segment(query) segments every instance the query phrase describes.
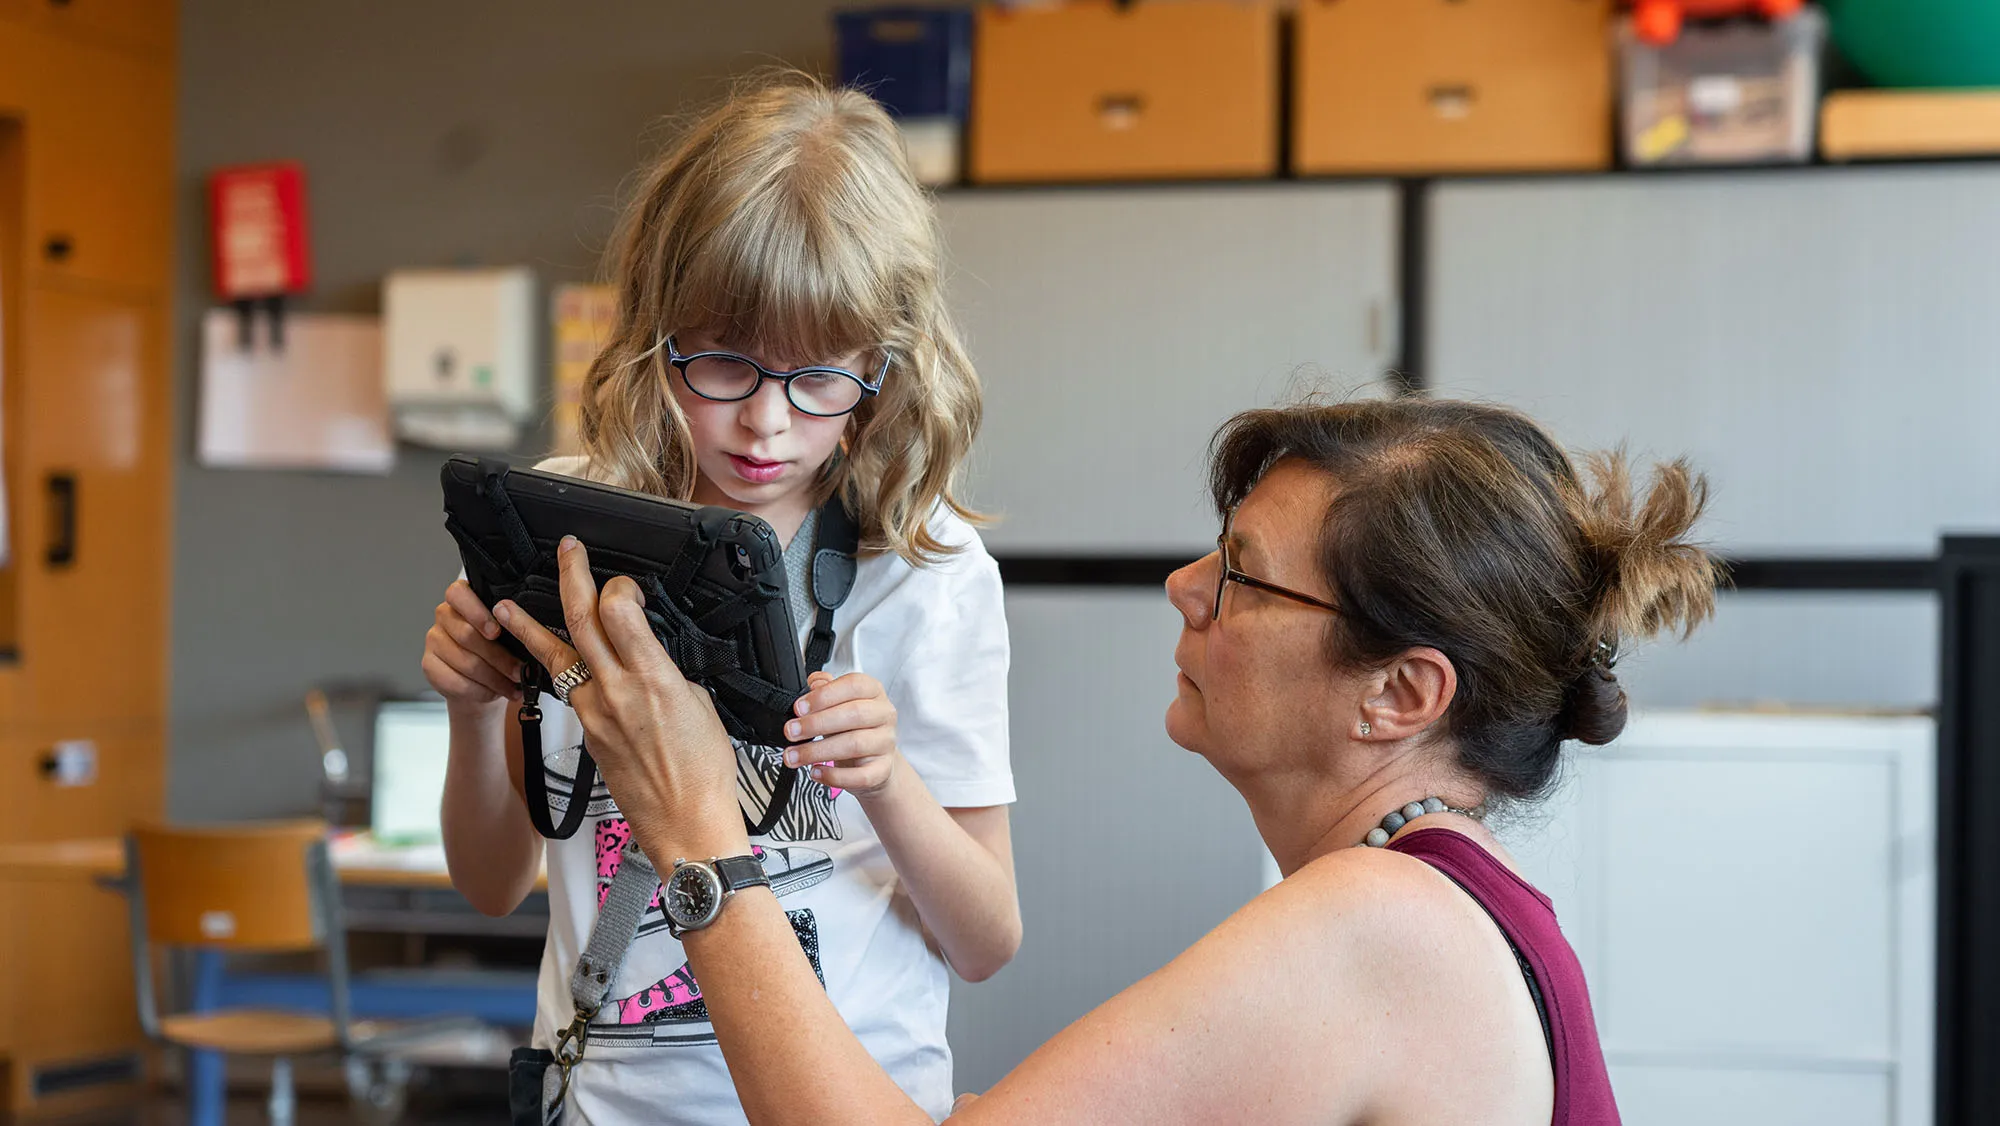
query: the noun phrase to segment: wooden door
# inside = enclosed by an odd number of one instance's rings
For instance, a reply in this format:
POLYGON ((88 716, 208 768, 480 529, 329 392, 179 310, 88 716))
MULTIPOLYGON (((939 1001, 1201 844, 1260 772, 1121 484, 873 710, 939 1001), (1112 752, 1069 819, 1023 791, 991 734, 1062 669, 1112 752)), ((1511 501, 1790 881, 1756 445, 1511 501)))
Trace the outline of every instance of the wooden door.
POLYGON ((159 378, 160 304, 44 285, 26 296, 30 334, 23 349, 19 500, 20 690, 10 726, 33 731, 87 717, 95 723, 157 719, 164 711, 168 527, 164 463, 166 388, 159 378))

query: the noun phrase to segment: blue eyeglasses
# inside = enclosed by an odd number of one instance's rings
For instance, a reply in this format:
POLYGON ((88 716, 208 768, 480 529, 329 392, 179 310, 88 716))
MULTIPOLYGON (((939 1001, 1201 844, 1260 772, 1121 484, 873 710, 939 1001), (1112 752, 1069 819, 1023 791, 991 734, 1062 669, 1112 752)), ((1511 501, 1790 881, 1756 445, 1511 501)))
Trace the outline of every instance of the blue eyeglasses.
POLYGON ((672 335, 667 338, 668 359, 692 393, 711 401, 732 402, 750 398, 767 378, 781 381, 789 404, 803 413, 820 417, 837 417, 854 411, 866 397, 879 394, 892 359, 885 350, 882 365, 872 381, 854 372, 831 366, 810 366, 787 371, 774 371, 746 356, 721 349, 682 355, 672 335))

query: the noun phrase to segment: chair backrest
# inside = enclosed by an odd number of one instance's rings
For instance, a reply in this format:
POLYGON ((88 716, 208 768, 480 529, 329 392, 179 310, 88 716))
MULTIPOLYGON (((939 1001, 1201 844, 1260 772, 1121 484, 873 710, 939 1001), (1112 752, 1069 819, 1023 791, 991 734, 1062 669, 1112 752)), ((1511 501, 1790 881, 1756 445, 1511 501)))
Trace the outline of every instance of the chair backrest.
POLYGON ((311 950, 325 946, 331 928, 325 824, 316 820, 201 826, 145 826, 133 831, 129 857, 136 878, 135 905, 143 915, 144 939, 160 945, 271 951, 311 950))

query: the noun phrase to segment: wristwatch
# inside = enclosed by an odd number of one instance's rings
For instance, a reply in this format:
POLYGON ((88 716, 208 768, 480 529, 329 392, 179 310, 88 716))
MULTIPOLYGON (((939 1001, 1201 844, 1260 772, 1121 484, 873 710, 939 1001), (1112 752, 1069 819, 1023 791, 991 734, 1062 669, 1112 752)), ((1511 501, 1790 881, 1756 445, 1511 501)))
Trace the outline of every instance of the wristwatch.
POLYGON ((761 861, 752 854, 702 861, 677 858, 671 872, 663 882, 662 905, 670 934, 677 938, 686 932, 706 928, 716 920, 728 898, 744 888, 771 885, 761 861))

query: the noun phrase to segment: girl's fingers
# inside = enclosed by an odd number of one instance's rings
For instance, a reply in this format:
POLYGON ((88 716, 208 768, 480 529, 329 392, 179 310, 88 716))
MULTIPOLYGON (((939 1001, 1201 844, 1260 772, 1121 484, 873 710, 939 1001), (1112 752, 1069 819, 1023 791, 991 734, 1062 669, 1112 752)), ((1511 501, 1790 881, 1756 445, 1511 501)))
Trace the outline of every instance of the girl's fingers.
POLYGON ((785 749, 786 765, 797 766, 825 762, 849 762, 888 754, 895 746, 893 739, 879 729, 866 729, 834 735, 817 741, 795 745, 785 749))
POLYGON ((501 629, 489 609, 472 590, 468 582, 460 578, 447 588, 445 603, 475 631, 490 640, 500 637, 501 629))
POLYGON ((872 697, 837 704, 825 710, 815 710, 787 722, 786 731, 791 740, 798 741, 850 731, 893 725, 897 713, 884 697, 872 697))
POLYGON ((849 766, 817 766, 812 768, 812 778, 831 789, 866 794, 879 790, 886 785, 893 767, 892 759, 877 757, 860 764, 849 766))
POLYGON ((518 681, 520 672, 520 662, 500 644, 484 636, 464 619, 453 615, 441 625, 447 635, 462 649, 483 661, 509 680, 518 681))
POLYGON ((498 696, 510 695, 514 686, 488 663, 458 646, 447 637, 434 637, 426 656, 426 672, 441 669, 451 675, 445 679, 456 678, 462 685, 455 694, 441 684, 440 691, 449 694, 465 695, 467 689, 476 686, 498 696))
MULTIPOLYGON (((827 679, 816 684, 809 676, 808 684, 813 688, 794 706, 797 715, 807 715, 839 704, 861 699, 883 697, 885 692, 879 681, 864 673, 850 673, 836 679, 827 679)), ((827 675, 816 672, 815 677, 827 675)))

